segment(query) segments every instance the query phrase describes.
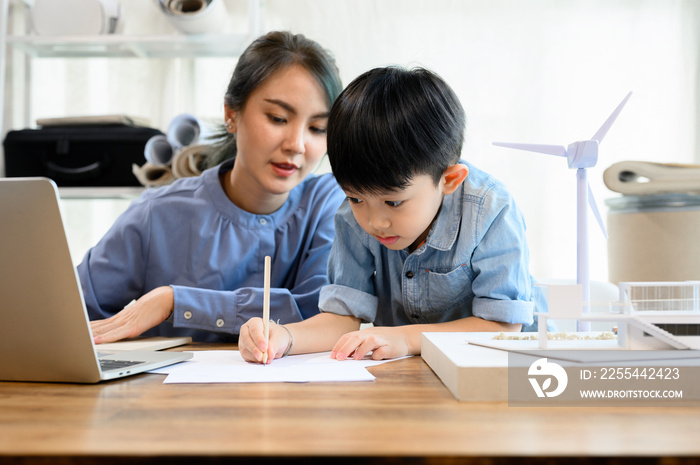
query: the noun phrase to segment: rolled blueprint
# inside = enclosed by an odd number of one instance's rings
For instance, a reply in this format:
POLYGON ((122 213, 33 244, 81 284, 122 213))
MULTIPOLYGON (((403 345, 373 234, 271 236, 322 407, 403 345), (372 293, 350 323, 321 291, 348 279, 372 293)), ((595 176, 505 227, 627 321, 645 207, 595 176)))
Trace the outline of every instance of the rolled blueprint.
POLYGON ((612 165, 604 171, 603 178, 606 185, 610 190, 627 195, 637 195, 690 192, 700 192, 700 165, 694 165, 659 163, 640 161, 623 161, 612 165))
POLYGON ((172 164, 172 171, 175 178, 198 176, 202 173, 207 158, 211 152, 212 145, 193 145, 184 148, 177 153, 173 159, 172 164))
POLYGON ((175 117, 169 125, 167 132, 167 139, 175 152, 187 146, 195 144, 209 136, 212 131, 200 119, 188 114, 182 114, 175 117))
POLYGON ((180 31, 186 34, 195 34, 216 32, 222 29, 227 15, 223 0, 158 0, 159 5, 162 12, 173 26, 180 31))
POLYGON ((138 165, 134 164, 132 166, 132 171, 134 175, 141 184, 147 187, 154 187, 166 185, 172 183, 174 180, 170 167, 166 166, 158 166, 154 165, 147 161, 145 164, 139 167, 138 165))
POLYGON ((169 165, 173 156, 173 147, 164 135, 157 135, 150 138, 145 145, 144 152, 145 159, 152 164, 156 166, 169 165))

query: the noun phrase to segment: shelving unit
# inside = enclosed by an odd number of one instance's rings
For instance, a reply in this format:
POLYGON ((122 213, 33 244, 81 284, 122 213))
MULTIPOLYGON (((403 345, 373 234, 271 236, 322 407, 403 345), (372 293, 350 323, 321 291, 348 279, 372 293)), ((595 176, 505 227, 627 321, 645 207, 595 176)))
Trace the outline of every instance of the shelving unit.
MULTIPOLYGON (((176 32, 164 35, 136 35, 108 34, 96 36, 39 36, 31 34, 25 20, 25 33, 8 35, 8 24, 10 20, 10 4, 16 5, 25 19, 31 7, 23 0, 0 0, 0 134, 4 140, 5 128, 3 119, 5 106, 5 77, 8 70, 8 51, 20 52, 24 58, 23 72, 27 83, 31 81, 31 63, 32 59, 53 58, 119 58, 168 59, 182 58, 187 59, 217 57, 229 58, 239 56, 250 41, 261 34, 261 24, 264 7, 264 0, 248 0, 248 30, 243 33, 186 35, 176 32)), ((28 88, 23 88, 23 105, 25 109, 30 107, 30 98, 28 88)), ((30 126, 33 122, 25 120, 25 127, 30 126)))
POLYGON ((250 34, 165 35, 159 36, 133 36, 115 34, 94 37, 90 36, 72 36, 50 37, 28 36, 9 36, 6 42, 15 49, 37 58, 85 58, 96 57, 119 58, 180 58, 225 57, 238 56, 244 49, 250 37, 250 34))
POLYGON ((59 187, 59 194, 61 198, 65 200, 82 199, 115 199, 132 200, 138 197, 147 188, 143 187, 102 187, 98 188, 90 187, 59 187))

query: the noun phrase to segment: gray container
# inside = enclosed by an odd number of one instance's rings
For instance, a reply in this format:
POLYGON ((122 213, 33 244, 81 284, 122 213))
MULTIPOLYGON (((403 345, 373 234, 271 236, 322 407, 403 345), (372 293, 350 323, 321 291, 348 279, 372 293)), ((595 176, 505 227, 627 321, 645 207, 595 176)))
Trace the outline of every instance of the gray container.
POLYGON ((625 282, 646 282, 700 280, 700 194, 686 194, 675 193, 656 195, 624 196, 607 200, 608 212, 608 230, 609 234, 608 247, 609 281, 614 283, 625 282))

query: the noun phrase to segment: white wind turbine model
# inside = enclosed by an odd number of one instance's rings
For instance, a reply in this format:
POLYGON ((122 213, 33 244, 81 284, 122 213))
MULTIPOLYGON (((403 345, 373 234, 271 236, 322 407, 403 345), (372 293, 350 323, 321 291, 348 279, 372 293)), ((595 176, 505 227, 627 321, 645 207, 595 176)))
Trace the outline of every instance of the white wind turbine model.
MULTIPOLYGON (((590 140, 577 141, 570 144, 568 146, 496 142, 492 144, 499 146, 559 156, 567 158, 569 168, 576 169, 577 185, 577 284, 581 284, 584 304, 590 302, 589 253, 587 203, 591 208, 607 240, 607 235, 604 224, 587 180, 587 169, 596 165, 598 159, 599 145, 631 96, 631 91, 622 101, 601 127, 590 140)), ((586 331, 590 330, 590 323, 579 321, 577 330, 586 331)), ((589 311, 588 305, 581 310, 585 313, 589 311)))

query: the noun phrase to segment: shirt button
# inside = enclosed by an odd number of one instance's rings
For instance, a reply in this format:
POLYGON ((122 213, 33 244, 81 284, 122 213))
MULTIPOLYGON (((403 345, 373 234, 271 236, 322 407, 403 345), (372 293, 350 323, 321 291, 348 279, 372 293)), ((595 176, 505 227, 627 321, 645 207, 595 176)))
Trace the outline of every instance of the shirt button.
POLYGON ((224 320, 222 319, 217 319, 216 324, 217 328, 218 326, 219 328, 224 326, 224 320))
POLYGON ((414 277, 414 273, 411 271, 407 271, 409 272, 406 272, 405 276, 409 279, 410 279, 414 277))
POLYGON ((188 320, 192 318, 192 312, 190 311, 185 311, 183 315, 184 318, 188 320))
POLYGON ((260 225, 265 225, 267 224, 267 220, 265 218, 261 218, 258 220, 260 225))

